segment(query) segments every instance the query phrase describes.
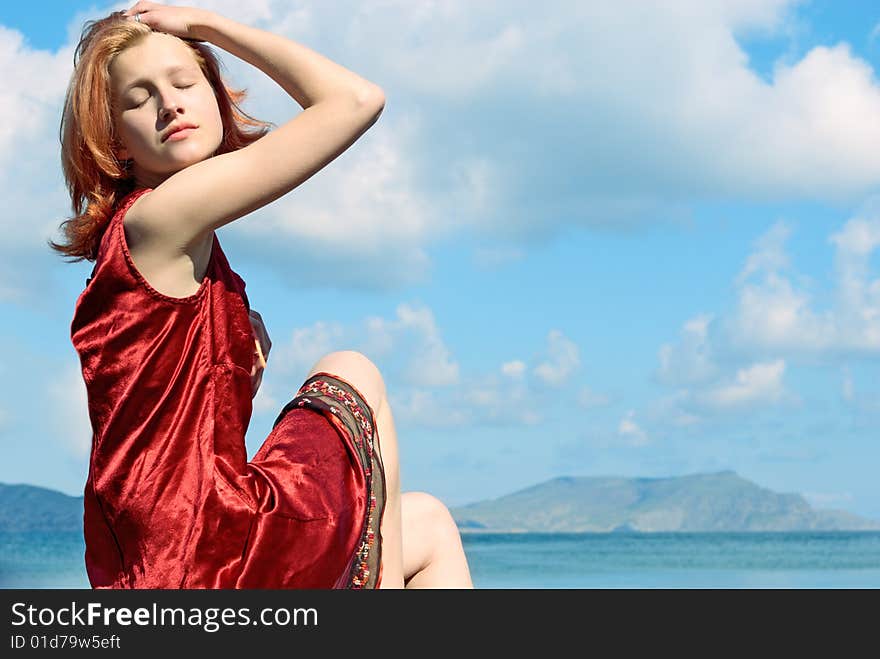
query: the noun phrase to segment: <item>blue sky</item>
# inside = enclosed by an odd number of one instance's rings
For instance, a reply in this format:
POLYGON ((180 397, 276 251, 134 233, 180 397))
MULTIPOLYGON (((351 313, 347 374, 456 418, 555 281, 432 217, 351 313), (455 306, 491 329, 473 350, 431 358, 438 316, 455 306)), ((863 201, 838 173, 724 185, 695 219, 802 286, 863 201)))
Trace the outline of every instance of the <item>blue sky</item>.
MULTIPOLYGON (((192 3, 297 40, 384 87, 387 101, 381 120, 341 157, 287 196, 217 232, 224 249, 265 321, 274 344, 246 441, 252 456, 315 359, 330 350, 360 349, 381 367, 397 425, 403 489, 429 491, 451 506, 504 494, 559 475, 667 476, 728 469, 773 490, 800 493, 819 508, 841 508, 880 520, 880 432, 880 195, 880 12, 869 2, 682 0, 676 4, 580 2, 298 3, 213 1, 192 3)), ((45 1, 38 6, 0 4, 0 77, 7 82, 0 110, 0 187, 4 201, 0 293, 1 331, 0 482, 27 482, 81 494, 91 433, 78 361, 68 335, 74 304, 92 264, 66 264, 44 246, 70 212, 58 158, 58 124, 75 41, 84 21, 125 5, 45 1)), ((260 118, 283 123, 301 109, 269 78, 221 50, 230 80, 250 91, 244 108, 260 118)))

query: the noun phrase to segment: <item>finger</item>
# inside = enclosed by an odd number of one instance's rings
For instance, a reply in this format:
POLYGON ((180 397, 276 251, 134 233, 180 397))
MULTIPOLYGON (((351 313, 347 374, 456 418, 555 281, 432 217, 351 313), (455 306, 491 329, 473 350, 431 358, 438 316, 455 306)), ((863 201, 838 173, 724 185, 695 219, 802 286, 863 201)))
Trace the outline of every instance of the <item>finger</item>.
POLYGON ((139 19, 140 22, 145 22, 145 19, 149 18, 148 12, 149 12, 157 7, 156 3, 147 2, 143 0, 140 0, 127 11, 127 15, 133 19, 139 19))
POLYGON ((133 11, 127 16, 130 20, 134 20, 146 24, 149 17, 145 11, 141 10, 133 11))
POLYGON ((133 15, 138 12, 144 10, 143 5, 145 3, 138 1, 134 5, 124 12, 128 15, 133 15))

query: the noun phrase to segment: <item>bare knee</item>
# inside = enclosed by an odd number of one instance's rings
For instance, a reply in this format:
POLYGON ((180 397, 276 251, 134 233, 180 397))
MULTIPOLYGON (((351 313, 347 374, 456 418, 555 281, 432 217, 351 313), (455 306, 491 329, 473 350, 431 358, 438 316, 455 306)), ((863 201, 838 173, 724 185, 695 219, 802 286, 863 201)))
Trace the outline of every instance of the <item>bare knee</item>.
POLYGON ((457 524, 445 504, 433 495, 423 492, 406 492, 401 495, 402 530, 404 538, 404 574, 408 577, 429 564, 437 551, 440 551, 451 542, 460 543, 460 535, 457 524))
POLYGON ((378 367, 365 355, 359 352, 351 350, 343 350, 329 353, 321 357, 313 366, 307 375, 306 379, 319 372, 326 372, 342 378, 358 390, 376 414, 381 403, 385 399, 386 391, 384 380, 378 367))

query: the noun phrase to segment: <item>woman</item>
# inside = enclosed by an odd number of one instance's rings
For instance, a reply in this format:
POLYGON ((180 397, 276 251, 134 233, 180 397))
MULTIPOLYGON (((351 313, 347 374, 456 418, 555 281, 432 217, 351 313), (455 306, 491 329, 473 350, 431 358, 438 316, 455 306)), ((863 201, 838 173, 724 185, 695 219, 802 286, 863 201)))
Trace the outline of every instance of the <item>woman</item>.
POLYGON ((473 587, 457 527, 443 503, 426 493, 400 493, 396 435, 382 375, 366 357, 350 350, 331 353, 318 360, 252 460, 246 461, 244 438, 271 343, 259 313, 250 309, 243 279, 231 269, 214 231, 287 194, 334 159, 376 122, 384 107, 383 90, 302 45, 205 10, 140 1, 128 10, 88 24, 78 47, 62 123, 62 162, 76 215, 63 224, 68 244, 51 246, 67 255, 96 262, 76 305, 70 336, 80 357, 94 433, 85 496, 86 568, 94 588, 302 588, 473 587), (210 42, 264 71, 305 109, 274 131, 243 113, 237 105, 245 95, 226 87, 210 42))

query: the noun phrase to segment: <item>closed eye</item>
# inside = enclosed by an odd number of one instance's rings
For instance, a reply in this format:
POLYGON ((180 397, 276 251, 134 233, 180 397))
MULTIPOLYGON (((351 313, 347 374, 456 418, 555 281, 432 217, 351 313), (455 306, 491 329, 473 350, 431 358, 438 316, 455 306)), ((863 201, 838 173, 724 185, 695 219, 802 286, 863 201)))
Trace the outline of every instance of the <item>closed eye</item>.
MULTIPOLYGON (((187 89, 192 87, 196 84, 194 82, 193 84, 185 85, 175 85, 176 88, 183 89, 187 89)), ((149 98, 148 96, 145 100, 132 106, 134 108, 138 108, 144 105, 149 98)))

